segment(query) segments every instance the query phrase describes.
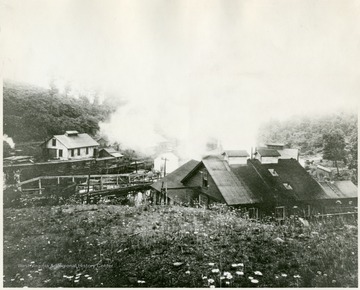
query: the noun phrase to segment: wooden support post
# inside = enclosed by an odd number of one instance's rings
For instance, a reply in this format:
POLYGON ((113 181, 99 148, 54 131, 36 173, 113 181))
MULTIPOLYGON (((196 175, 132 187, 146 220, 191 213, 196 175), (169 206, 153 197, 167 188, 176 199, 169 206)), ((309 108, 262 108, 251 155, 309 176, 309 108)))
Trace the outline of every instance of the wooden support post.
POLYGON ((60 177, 58 177, 57 179, 57 183, 59 186, 60 182, 60 177))
POLYGON ((39 178, 39 194, 42 194, 41 185, 41 178, 39 178))
POLYGON ((100 180, 100 190, 104 189, 103 188, 103 178, 101 175, 100 180))
POLYGON ((72 182, 76 181, 75 180, 74 175, 72 178, 72 182))
POLYGON ((118 187, 119 183, 119 176, 117 176, 116 180, 116 184, 118 187))

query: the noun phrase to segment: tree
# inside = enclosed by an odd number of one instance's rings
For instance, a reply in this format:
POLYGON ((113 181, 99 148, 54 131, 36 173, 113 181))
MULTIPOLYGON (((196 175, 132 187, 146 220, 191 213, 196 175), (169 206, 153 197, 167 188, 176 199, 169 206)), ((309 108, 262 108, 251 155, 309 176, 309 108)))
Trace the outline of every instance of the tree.
POLYGON ((358 138, 357 134, 353 136, 352 137, 350 140, 350 144, 349 153, 350 161, 348 167, 350 169, 355 169, 355 173, 354 178, 355 183, 357 183, 358 169, 358 138))
POLYGON ((338 161, 341 160, 345 160, 345 144, 346 146, 344 135, 342 131, 337 129, 338 130, 333 130, 328 133, 325 133, 323 136, 324 149, 323 150, 323 158, 325 159, 334 161, 335 165, 336 166, 338 175, 339 175, 338 161))

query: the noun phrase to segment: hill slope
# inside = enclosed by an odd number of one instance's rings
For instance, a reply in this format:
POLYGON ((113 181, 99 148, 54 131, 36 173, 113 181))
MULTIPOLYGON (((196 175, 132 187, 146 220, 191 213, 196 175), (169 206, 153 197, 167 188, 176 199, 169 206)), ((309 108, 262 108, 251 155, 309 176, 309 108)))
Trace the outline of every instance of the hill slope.
POLYGON ((358 126, 357 121, 357 115, 348 113, 338 113, 321 116, 307 117, 301 116, 295 117, 285 121, 272 120, 263 125, 259 130, 258 139, 259 143, 265 143, 269 142, 282 143, 286 144, 290 147, 301 149, 301 154, 313 154, 322 152, 323 146, 323 135, 330 132, 331 130, 338 129, 344 134, 345 140, 349 145, 357 139, 358 126))
POLYGON ((4 82, 3 93, 3 111, 4 133, 13 138, 14 142, 42 141, 53 134, 62 134, 67 130, 76 130, 94 135, 99 128, 98 123, 108 117, 114 109, 107 105, 91 104, 85 96, 78 98, 62 95, 45 89, 30 85, 12 82, 4 82))
POLYGON ((174 207, 150 207, 136 208, 120 206, 94 205, 71 205, 59 207, 4 209, 4 287, 11 287, 201 287, 213 285, 224 287, 357 287, 357 230, 356 221, 335 220, 329 219, 311 223, 309 227, 300 227, 290 223, 286 225, 264 224, 244 220, 234 211, 228 211, 224 208, 214 210, 174 207))

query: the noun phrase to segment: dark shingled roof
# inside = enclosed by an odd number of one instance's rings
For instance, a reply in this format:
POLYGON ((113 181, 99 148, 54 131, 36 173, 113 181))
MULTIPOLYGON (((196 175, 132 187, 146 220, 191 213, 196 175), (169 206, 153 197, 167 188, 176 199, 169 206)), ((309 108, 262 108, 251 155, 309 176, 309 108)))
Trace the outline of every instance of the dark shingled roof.
POLYGON ((282 155, 277 151, 278 150, 272 149, 258 148, 256 152, 260 154, 263 157, 277 157, 282 155))
POLYGON ((181 182, 196 166, 200 164, 200 162, 195 160, 190 160, 160 180, 152 184, 151 187, 157 190, 158 191, 160 191, 162 186, 162 182, 166 183, 168 189, 173 188, 184 187, 183 183, 181 182))
POLYGON ((167 196, 173 200, 177 202, 184 203, 190 202, 193 197, 193 191, 186 189, 182 181, 185 177, 191 173, 201 162, 194 160, 190 160, 160 180, 152 184, 151 187, 160 192, 161 191, 162 183, 166 184, 167 190, 167 196), (172 190, 170 188, 178 188, 172 190))
POLYGON ((262 164, 257 160, 249 160, 248 164, 252 166, 258 173, 264 183, 271 188, 274 193, 280 197, 281 195, 287 198, 298 200, 314 200, 324 198, 324 192, 321 187, 307 172, 295 159, 279 159, 278 163, 272 164, 262 164), (284 187, 284 183, 289 183, 293 190, 288 190, 284 187), (268 169, 274 169, 278 174, 278 176, 273 176, 268 169))
POLYGON ((121 157, 125 156, 116 150, 117 149, 111 148, 104 148, 100 149, 100 152, 104 150, 105 151, 109 154, 114 157, 121 157))
POLYGON ((246 150, 228 150, 224 151, 223 155, 226 154, 230 157, 246 157, 250 156, 246 150))
POLYGON ((202 160, 202 161, 208 172, 211 176, 222 195, 227 204, 229 205, 250 204, 257 203, 260 201, 243 181, 238 178, 232 171, 227 162, 215 156, 210 156, 202 160))

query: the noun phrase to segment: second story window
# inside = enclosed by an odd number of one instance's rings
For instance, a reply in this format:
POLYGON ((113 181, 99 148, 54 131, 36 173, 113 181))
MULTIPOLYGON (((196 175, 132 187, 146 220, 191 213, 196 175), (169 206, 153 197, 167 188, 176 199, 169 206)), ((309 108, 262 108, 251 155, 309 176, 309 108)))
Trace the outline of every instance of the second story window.
POLYGON ((52 146, 56 146, 56 139, 54 139, 56 138, 52 139, 52 146))
POLYGON ((208 183, 208 175, 207 171, 203 171, 205 172, 202 172, 202 185, 203 187, 207 187, 209 186, 208 183))

